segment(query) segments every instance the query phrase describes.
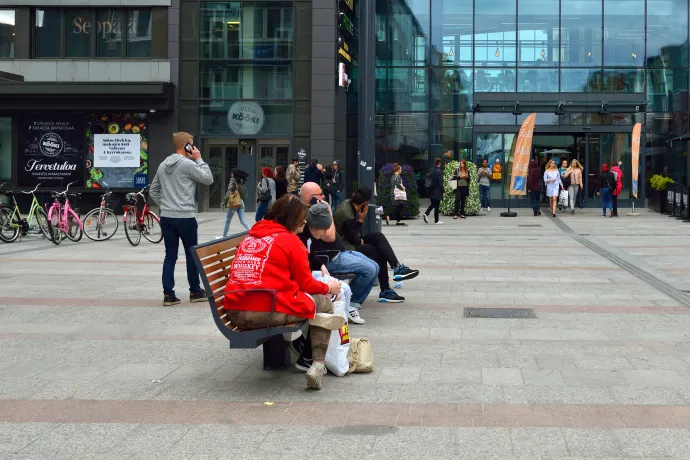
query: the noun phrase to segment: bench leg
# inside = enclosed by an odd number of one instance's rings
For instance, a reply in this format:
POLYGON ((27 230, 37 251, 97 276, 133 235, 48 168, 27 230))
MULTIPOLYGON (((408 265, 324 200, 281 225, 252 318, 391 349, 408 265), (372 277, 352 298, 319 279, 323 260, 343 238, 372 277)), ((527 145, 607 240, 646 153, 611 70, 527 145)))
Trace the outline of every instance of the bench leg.
POLYGON ((264 370, 284 370, 288 368, 290 363, 289 354, 289 343, 284 340, 282 334, 271 337, 263 343, 263 358, 264 370))

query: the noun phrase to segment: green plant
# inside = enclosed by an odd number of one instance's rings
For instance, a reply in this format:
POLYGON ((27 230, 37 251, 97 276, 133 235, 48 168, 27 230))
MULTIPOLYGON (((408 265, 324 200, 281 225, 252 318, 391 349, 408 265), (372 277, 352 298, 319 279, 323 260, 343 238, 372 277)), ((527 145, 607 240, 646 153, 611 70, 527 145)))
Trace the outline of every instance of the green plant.
MULTIPOLYGON (((477 215, 480 209, 479 185, 478 181, 476 165, 471 162, 467 161, 467 167, 470 175, 469 186, 469 195, 466 202, 465 209, 465 215, 470 216, 477 215)), ((450 215, 454 214, 455 204, 455 193, 449 186, 450 179, 455 175, 455 171, 459 168, 459 161, 453 161, 445 165, 444 174, 443 172, 445 197, 442 201, 441 206, 441 212, 445 215, 450 215)))
MULTIPOLYGON (((419 194, 418 187, 413 169, 407 165, 403 165, 401 175, 403 181, 403 185, 406 189, 407 195, 407 200, 400 216, 404 219, 412 219, 419 216, 419 194)), ((377 195, 378 193, 377 205, 382 206, 386 215, 392 214, 393 208, 393 192, 391 184, 391 178, 393 174, 393 163, 388 163, 381 168, 377 185, 377 195)))
POLYGON ((662 191, 666 189, 668 184, 674 184, 674 182, 671 178, 657 174, 651 177, 650 182, 651 187, 655 190, 662 191))

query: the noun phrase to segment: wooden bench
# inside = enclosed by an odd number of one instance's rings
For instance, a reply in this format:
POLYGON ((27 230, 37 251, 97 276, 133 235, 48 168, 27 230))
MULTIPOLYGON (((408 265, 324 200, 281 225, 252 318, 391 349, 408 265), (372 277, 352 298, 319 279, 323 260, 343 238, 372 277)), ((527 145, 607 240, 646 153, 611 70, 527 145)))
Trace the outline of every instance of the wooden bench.
MULTIPOLYGON (((270 327, 252 330, 242 330, 234 326, 231 322, 224 306, 225 287, 228 280, 230 267, 234 259, 237 248, 247 236, 247 232, 216 240, 192 247, 191 251, 206 292, 214 320, 219 330, 229 341, 229 349, 252 349, 263 345, 263 364, 265 370, 281 370, 289 367, 289 343, 284 338, 283 334, 292 334, 301 330, 307 321, 276 327, 270 327)), ((265 290, 258 290, 274 297, 273 304, 275 308, 275 291, 265 290)))

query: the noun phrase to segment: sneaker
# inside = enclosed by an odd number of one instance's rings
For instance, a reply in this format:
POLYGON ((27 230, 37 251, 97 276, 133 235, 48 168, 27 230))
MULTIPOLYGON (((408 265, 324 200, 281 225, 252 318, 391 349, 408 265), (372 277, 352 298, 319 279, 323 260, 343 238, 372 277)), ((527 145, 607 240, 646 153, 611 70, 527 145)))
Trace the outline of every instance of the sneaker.
POLYGON ((397 221, 396 226, 407 226, 407 224, 403 222, 398 222, 397 221))
POLYGON ((329 330, 338 330, 346 324, 346 320, 341 316, 333 314, 323 313, 316 313, 315 318, 308 321, 311 325, 329 330))
POLYGON ((176 305, 181 303, 181 300, 174 295, 164 295, 163 307, 164 306, 169 306, 176 305))
POLYGON ((491 208, 489 207, 487 207, 487 211, 490 212, 491 212, 491 208))
POLYGON ((443 222, 441 221, 437 221, 439 222, 435 222, 435 225, 443 225, 443 222))
POLYGON ((379 295, 379 302, 386 303, 402 303, 405 299, 404 297, 400 296, 392 289, 385 290, 387 291, 382 291, 379 295))
POLYGON ((480 207, 480 212, 486 211, 485 210, 485 208, 484 207, 480 207))
POLYGON ((303 372, 307 372, 313 364, 313 360, 311 358, 307 358, 303 356, 299 356, 299 357, 295 363, 295 368, 303 372))
POLYGON ((322 363, 314 363, 307 371, 306 376, 307 386, 314 389, 319 390, 322 388, 322 383, 323 377, 325 373, 325 365, 322 363))
POLYGON ((307 345, 307 340, 304 335, 300 335, 297 339, 290 342, 289 347, 292 352, 299 357, 302 357, 307 345))
POLYGON ((423 214, 423 219, 426 224, 428 224, 429 223, 428 216, 427 214, 423 214))
POLYGON ((203 289, 196 293, 191 293, 190 291, 190 302, 194 303, 201 302, 205 302, 209 299, 207 299, 205 289, 204 291, 203 289))
POLYGON ((412 279, 419 275, 419 270, 413 270, 409 268, 403 264, 400 264, 394 271, 394 280, 397 281, 412 279))
POLYGON ((352 323, 360 325, 365 324, 365 320, 361 318, 361 317, 358 310, 356 309, 352 309, 348 314, 348 318, 350 323, 352 323))

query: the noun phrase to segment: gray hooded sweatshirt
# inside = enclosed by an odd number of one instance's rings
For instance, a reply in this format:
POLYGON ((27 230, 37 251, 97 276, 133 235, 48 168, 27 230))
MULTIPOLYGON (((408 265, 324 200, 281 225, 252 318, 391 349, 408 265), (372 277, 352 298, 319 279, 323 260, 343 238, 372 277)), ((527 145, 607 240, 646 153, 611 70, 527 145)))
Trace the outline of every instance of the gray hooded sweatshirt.
POLYGON ((213 176, 208 165, 201 158, 195 161, 179 154, 172 154, 164 160, 158 169, 149 191, 150 196, 160 207, 160 216, 170 218, 194 218, 196 209, 195 202, 195 195, 197 184, 211 185, 213 181, 213 176))

